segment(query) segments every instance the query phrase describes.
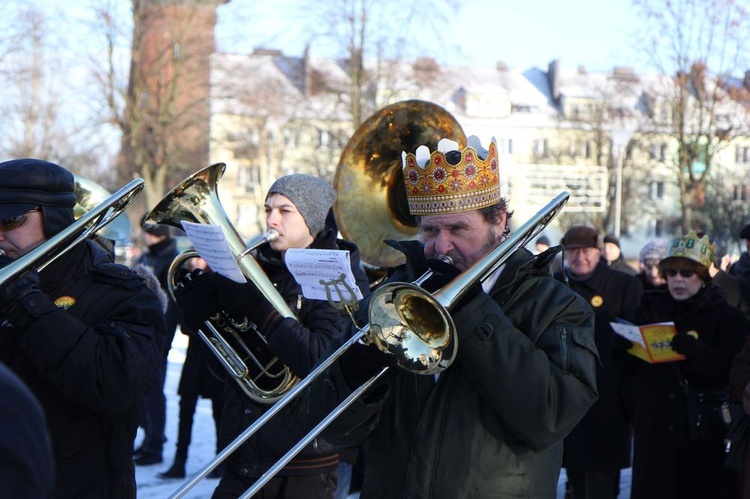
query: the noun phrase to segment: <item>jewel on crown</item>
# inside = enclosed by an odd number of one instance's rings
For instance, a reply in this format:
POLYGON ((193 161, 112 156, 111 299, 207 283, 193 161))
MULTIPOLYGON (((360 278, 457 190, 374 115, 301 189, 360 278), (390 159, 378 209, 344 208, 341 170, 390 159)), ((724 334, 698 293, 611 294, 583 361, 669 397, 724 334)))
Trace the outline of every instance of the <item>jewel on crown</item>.
POLYGON ((688 234, 676 237, 672 240, 667 253, 667 258, 672 257, 682 257, 690 259, 706 267, 710 266, 715 251, 717 247, 715 243, 710 243, 709 237, 705 235, 699 238, 695 230, 691 230, 688 234))
POLYGON ((457 142, 444 138, 439 141, 437 149, 431 152, 427 146, 419 146, 414 154, 402 152, 402 166, 410 213, 417 216, 444 213, 454 213, 480 209, 500 202, 499 169, 496 139, 493 137, 487 150, 482 146, 478 137, 472 135, 467 138, 467 146, 461 150, 457 142), (452 166, 446 159, 446 155, 452 151, 460 151, 460 162, 452 166))

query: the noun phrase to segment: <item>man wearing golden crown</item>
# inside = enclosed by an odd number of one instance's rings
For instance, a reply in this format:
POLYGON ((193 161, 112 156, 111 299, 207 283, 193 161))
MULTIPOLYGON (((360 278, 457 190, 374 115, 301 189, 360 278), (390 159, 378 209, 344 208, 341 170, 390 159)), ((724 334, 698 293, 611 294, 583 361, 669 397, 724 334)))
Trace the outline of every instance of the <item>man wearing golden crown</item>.
POLYGON ((671 341, 671 349, 684 356, 684 360, 650 364, 633 357, 637 370, 638 399, 635 411, 632 498, 723 498, 738 497, 736 475, 724 466, 726 428, 722 418, 721 404, 728 401, 729 372, 732 360, 745 343, 747 324, 744 314, 727 302, 723 291, 712 281, 709 271, 716 245, 710 243, 708 236, 698 237, 695 231, 672 238, 668 246, 666 257, 659 262, 659 270, 667 282, 667 291, 643 294, 638 324, 673 322, 677 333, 671 341))
MULTIPOLYGON (((516 250, 485 282, 472 284, 465 297, 451 312, 457 335, 456 359, 436 375, 421 375, 393 366, 377 383, 338 417, 323 435, 337 446, 368 444, 361 498, 408 498, 555 497, 562 456, 562 441, 596 400, 594 318, 590 306, 566 286, 552 278, 549 268, 560 247, 535 256, 525 249, 516 250)), ((510 232, 508 221, 512 214, 500 192, 496 141, 491 142, 487 151, 473 135, 462 150, 456 142, 443 139, 435 152, 421 145, 415 153, 404 153, 402 164, 410 212, 417 217, 423 241, 389 242, 406 255, 407 263, 391 271, 388 283, 414 281, 430 268, 436 271, 422 286, 430 292, 440 288, 503 242, 510 232), (452 265, 440 261, 449 256, 452 265)), ((355 343, 314 383, 309 398, 314 418, 322 418, 359 386, 386 367, 395 365, 394 357, 372 346, 355 343)), ((339 344, 354 332, 351 326, 339 344)), ((360 314, 360 327, 368 320, 360 314)), ((367 302, 358 309, 367 312, 367 302)))

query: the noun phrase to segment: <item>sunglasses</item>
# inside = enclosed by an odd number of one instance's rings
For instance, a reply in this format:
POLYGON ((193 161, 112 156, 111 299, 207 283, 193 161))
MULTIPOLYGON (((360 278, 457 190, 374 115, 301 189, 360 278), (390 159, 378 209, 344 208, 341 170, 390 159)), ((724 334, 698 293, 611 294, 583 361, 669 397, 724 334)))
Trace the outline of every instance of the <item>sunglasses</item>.
POLYGON ((2 219, 0 219, 0 231, 9 231, 17 228, 23 225, 28 218, 28 214, 32 212, 38 211, 41 209, 37 207, 33 209, 26 213, 13 217, 2 219))
POLYGON ((678 274, 684 278, 690 278, 696 274, 695 270, 691 269, 666 269, 664 272, 666 276, 670 277, 674 277, 678 274))

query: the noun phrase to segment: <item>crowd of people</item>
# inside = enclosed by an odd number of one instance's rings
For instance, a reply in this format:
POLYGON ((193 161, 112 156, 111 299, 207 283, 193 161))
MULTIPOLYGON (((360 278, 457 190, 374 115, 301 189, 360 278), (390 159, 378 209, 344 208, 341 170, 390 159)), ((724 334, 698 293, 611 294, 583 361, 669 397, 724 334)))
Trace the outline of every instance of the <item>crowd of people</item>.
MULTIPOLYGON (((252 258, 263 274, 240 284, 196 256, 174 275, 168 272, 177 255, 173 227, 143 224, 143 253, 131 267, 115 263, 112 246, 87 238, 47 264, 26 266, 0 288, 0 389, 7 400, 3 410, 3 489, 18 498, 135 498, 135 466, 163 465, 166 412, 164 386, 168 352, 177 330, 190 338, 179 386, 179 421, 173 462, 157 475, 164 480, 184 480, 197 400, 211 399, 218 454, 268 411, 272 404, 233 379, 199 336, 209 327, 235 331, 254 357, 248 371, 262 392, 283 372, 304 380, 346 342, 370 327, 382 337, 367 336, 325 365, 311 384, 213 470, 210 477, 218 480, 212 498, 236 498, 263 479, 258 498, 346 498, 355 461, 361 470, 360 498, 556 497, 561 468, 567 472, 566 498, 621 498, 620 470, 632 467, 631 498, 750 498, 750 460, 742 470, 725 465, 727 432, 750 408, 750 276, 747 251, 732 264, 723 245, 696 231, 648 242, 633 261, 626 259, 619 238, 583 224, 567 227, 558 245, 541 235, 533 251, 521 246, 509 254, 499 250, 511 235, 513 211, 500 190, 497 143, 472 136, 463 145, 443 138, 434 151, 425 146, 402 153, 405 202, 419 229, 419 240, 383 241, 405 257, 377 283, 369 283, 355 242, 339 238, 332 211, 337 194, 329 182, 307 174, 289 174, 275 180, 265 195, 265 226, 272 238, 241 258, 252 258), (308 297, 286 263, 289 250, 345 251, 362 299, 353 307, 308 297), (465 270, 483 268, 482 279, 466 282, 459 298, 442 311, 418 297, 413 282, 432 294, 451 283, 465 270), (346 402, 342 412, 268 480, 264 475, 319 422, 346 402), (614 331, 617 323, 631 326, 668 325, 667 338, 639 340, 614 331), (370 324, 370 310, 385 307, 396 325, 370 324), (652 346, 671 352, 668 362, 636 354, 652 346), (437 330, 446 323, 452 337, 448 345, 436 346, 437 330), (424 347, 399 343, 419 336, 424 347), (349 397, 365 384, 371 385, 360 397, 349 397)), ((61 166, 34 158, 0 162, 0 265, 8 267, 74 224, 74 175, 61 166)), ((739 236, 750 240, 750 225, 739 236)))

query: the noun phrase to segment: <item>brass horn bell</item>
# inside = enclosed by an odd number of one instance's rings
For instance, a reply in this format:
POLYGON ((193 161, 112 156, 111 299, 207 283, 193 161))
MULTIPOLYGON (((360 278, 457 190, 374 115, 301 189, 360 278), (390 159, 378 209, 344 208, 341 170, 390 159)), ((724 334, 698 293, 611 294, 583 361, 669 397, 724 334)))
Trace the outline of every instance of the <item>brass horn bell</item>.
POLYGON ((362 261, 373 267, 392 267, 403 263, 403 255, 382 243, 387 239, 403 240, 417 235, 417 225, 413 216, 409 213, 402 171, 402 151, 413 152, 419 145, 426 145, 432 150, 436 149, 438 141, 443 138, 449 138, 462 144, 466 142, 465 134, 456 119, 445 109, 433 103, 419 100, 406 100, 384 107, 361 124, 350 139, 340 157, 333 183, 338 196, 334 206, 334 213, 338 227, 344 237, 358 244, 362 261))

